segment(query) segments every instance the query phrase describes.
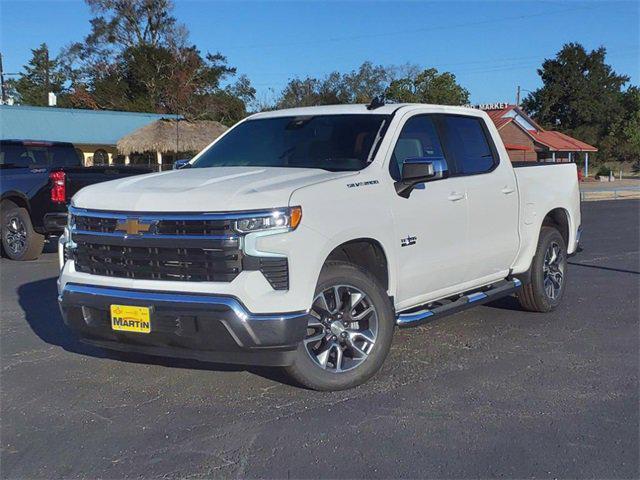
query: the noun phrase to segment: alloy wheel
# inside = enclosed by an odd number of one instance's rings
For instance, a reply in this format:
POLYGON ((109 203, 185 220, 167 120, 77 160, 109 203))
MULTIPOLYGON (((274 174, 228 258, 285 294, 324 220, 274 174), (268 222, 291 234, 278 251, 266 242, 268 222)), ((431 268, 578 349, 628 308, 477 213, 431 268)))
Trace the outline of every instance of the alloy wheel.
POLYGON ((20 255, 26 249, 27 241, 27 234, 25 225, 18 215, 11 215, 6 219, 5 226, 5 230, 4 234, 7 248, 15 255, 20 255))
POLYGON ((307 334, 303 342, 306 351, 314 362, 322 368, 333 373, 342 373, 356 368, 363 363, 371 352, 375 344, 378 332, 378 314, 373 304, 368 296, 358 288, 348 285, 335 285, 324 290, 315 297, 310 313, 311 317, 308 323, 307 334))
POLYGON ((564 271, 565 267, 564 262, 564 255, 560 245, 556 242, 551 242, 545 253, 543 268, 544 288, 546 294, 549 299, 554 300, 559 296, 562 288, 564 277, 564 271))

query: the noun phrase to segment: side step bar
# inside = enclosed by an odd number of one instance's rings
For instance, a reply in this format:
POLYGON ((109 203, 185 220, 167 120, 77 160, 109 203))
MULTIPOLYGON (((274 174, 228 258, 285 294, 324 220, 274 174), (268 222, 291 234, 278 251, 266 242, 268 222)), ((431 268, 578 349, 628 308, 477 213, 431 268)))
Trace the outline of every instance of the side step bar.
POLYGON ((434 317, 439 317, 451 314, 510 295, 522 286, 522 282, 514 277, 513 279, 501 281, 483 289, 475 291, 453 299, 449 301, 445 300, 428 303, 428 308, 411 309, 405 313, 399 313, 396 318, 396 324, 400 327, 413 327, 424 323, 434 317))

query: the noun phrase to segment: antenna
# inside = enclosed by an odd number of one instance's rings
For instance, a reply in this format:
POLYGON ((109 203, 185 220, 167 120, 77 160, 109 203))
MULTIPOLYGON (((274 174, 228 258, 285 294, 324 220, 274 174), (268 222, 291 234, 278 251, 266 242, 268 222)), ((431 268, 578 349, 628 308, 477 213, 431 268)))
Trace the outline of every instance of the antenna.
POLYGON ((372 99, 370 103, 367 107, 368 110, 374 110, 381 107, 385 105, 385 100, 384 96, 377 96, 372 99))

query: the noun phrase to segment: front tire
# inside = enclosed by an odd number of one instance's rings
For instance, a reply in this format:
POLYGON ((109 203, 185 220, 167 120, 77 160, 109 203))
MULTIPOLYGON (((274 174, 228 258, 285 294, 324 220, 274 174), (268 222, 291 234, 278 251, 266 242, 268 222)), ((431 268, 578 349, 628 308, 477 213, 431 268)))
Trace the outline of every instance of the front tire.
POLYGON ((556 228, 544 225, 541 230, 536 252, 531 265, 531 281, 520 290, 517 295, 520 305, 526 310, 534 312, 549 312, 556 308, 562 300, 565 290, 567 278, 567 249, 564 239, 556 228))
POLYGON ((328 262, 322 270, 317 286, 306 336, 298 347, 293 364, 284 370, 298 383, 314 390, 331 391, 349 389, 364 383, 380 369, 389 351, 392 340, 395 321, 392 305, 384 289, 372 275, 357 266, 344 262, 328 262))
POLYGON ((3 252, 9 258, 20 261, 37 259, 43 251, 44 241, 44 236, 36 232, 33 228, 29 213, 25 208, 19 207, 12 202, 7 201, 2 203, 2 223, 1 228, 3 252))

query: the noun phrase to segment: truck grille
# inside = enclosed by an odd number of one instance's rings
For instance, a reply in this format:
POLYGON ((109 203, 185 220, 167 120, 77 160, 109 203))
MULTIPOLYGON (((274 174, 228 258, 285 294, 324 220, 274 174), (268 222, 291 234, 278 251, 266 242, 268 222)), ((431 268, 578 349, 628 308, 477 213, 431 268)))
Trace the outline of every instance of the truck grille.
POLYGON ((204 282, 230 282, 242 271, 241 251, 235 250, 193 248, 168 248, 108 245, 90 242, 78 241, 75 253, 76 270, 85 273, 123 278, 204 282))
MULTIPOLYGON (((167 220, 163 219, 161 220, 154 220, 149 231, 153 234, 170 235, 229 235, 233 233, 232 229, 233 225, 231 220, 167 220)), ((120 226, 118 218, 107 218, 84 216, 76 216, 75 221, 76 229, 82 231, 104 233, 115 233, 120 226)), ((144 221, 144 216, 140 219, 144 221)))
POLYGON ((75 247, 72 254, 76 271, 96 275, 122 278, 194 282, 231 282, 244 270, 260 271, 275 290, 285 290, 289 289, 288 259, 280 257, 253 257, 244 254, 241 248, 241 237, 233 231, 233 218, 221 214, 216 218, 201 218, 196 214, 185 214, 183 219, 179 215, 167 214, 162 218, 163 214, 122 214, 83 211, 81 215, 75 213, 75 209, 70 208, 73 219, 72 237, 75 247), (132 218, 138 220, 146 229, 135 234, 127 233, 127 221, 132 218))

